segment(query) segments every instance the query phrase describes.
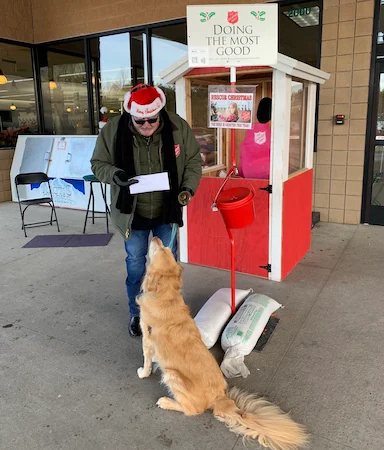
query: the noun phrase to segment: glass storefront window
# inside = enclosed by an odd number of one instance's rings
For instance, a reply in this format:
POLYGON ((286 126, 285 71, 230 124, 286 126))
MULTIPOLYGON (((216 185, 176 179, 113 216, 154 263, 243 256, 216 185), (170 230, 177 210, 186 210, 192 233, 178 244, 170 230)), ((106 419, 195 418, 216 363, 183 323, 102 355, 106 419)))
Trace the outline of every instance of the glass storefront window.
POLYGON ((373 176, 372 187, 371 204, 375 206, 384 206, 384 147, 381 145, 376 145, 374 155, 373 176))
POLYGON ((291 104, 290 127, 289 167, 289 175, 305 167, 305 152, 306 130, 307 97, 307 86, 301 82, 293 79, 291 81, 291 104))
POLYGON ((152 46, 152 58, 153 84, 161 88, 165 93, 167 100, 167 104, 166 109, 175 112, 176 108, 175 103, 175 90, 174 85, 166 84, 161 78, 161 72, 163 71, 175 63, 188 53, 187 44, 187 34, 186 23, 169 26, 165 26, 153 29, 152 32, 151 42, 152 46))
POLYGON ((98 122, 103 119, 99 109, 106 106, 108 118, 111 119, 121 114, 123 106, 123 101, 125 93, 131 89, 135 84, 148 82, 148 73, 146 51, 146 36, 144 32, 136 31, 138 32, 116 34, 99 38, 91 39, 92 80, 95 110, 96 130, 98 127, 98 122))
POLYGON ((65 51, 65 44, 60 44, 60 50, 55 50, 41 51, 39 56, 40 62, 40 72, 44 113, 45 132, 55 134, 82 135, 91 133, 88 115, 88 95, 86 79, 84 48, 84 41, 81 40, 74 43, 67 44, 69 49, 65 51))
POLYGON ((200 146, 201 151, 202 165, 203 170, 208 171, 210 168, 219 166, 223 163, 224 157, 222 153, 223 143, 223 130, 220 129, 208 128, 208 110, 207 106, 208 92, 208 85, 194 80, 191 85, 191 100, 192 128, 193 132, 200 146))
POLYGON ((377 39, 377 44, 380 45, 384 44, 384 0, 380 0, 380 4, 379 23, 377 39))
POLYGON ((30 48, 10 44, 0 43, 0 147, 15 147, 18 134, 33 134, 38 133, 38 127, 36 110, 35 93, 32 66, 31 52, 30 48))
POLYGON ((288 5, 279 5, 279 52, 286 55, 313 66, 319 67, 320 61, 320 50, 319 46, 320 38, 320 18, 322 2, 317 0, 288 5))
POLYGON ((378 106, 376 126, 376 140, 384 140, 384 73, 380 73, 379 83, 378 102, 378 106))

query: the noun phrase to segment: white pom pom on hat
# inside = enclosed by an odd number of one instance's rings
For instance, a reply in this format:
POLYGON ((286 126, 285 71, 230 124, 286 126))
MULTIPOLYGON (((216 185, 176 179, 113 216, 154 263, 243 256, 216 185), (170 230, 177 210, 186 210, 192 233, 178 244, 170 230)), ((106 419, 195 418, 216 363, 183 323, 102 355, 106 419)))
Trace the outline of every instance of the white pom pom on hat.
POLYGON ((166 105, 166 98, 164 92, 159 88, 144 84, 139 84, 132 89, 131 91, 126 93, 124 97, 124 107, 125 111, 133 116, 149 118, 158 114, 161 109, 166 105))
POLYGON ((104 106, 102 108, 101 106, 100 112, 103 114, 108 112, 108 108, 104 106))

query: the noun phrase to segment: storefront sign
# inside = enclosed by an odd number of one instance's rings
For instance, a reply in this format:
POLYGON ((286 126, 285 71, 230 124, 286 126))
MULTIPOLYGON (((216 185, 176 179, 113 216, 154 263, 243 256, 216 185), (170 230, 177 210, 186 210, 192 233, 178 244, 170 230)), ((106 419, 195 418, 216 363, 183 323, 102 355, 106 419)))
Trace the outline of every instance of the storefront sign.
POLYGON ((235 5, 202 5, 187 6, 187 19, 189 66, 194 67, 252 66, 256 65, 261 66, 276 64, 278 49, 278 4, 235 5))
POLYGON ((254 106, 254 99, 255 87, 247 87, 249 92, 235 92, 239 89, 244 90, 244 86, 240 86, 236 88, 236 86, 209 86, 209 122, 208 126, 211 128, 223 128, 248 129, 252 129, 252 122, 254 106))

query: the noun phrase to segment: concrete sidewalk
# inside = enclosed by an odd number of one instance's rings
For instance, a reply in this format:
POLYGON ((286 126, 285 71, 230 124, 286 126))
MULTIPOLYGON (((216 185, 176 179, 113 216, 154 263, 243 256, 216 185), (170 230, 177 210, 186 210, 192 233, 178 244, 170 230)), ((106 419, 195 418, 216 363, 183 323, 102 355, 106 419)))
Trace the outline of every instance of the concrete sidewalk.
MULTIPOLYGON (((36 235, 57 233, 53 226, 28 229, 28 239, 24 238, 17 204, 0 204, 0 450, 80 449, 85 450, 114 449, 141 450, 242 450, 242 441, 208 413, 191 419, 178 413, 159 410, 154 403, 165 393, 157 374, 146 380, 137 379, 136 370, 142 363, 141 340, 128 337, 123 239, 116 232, 107 247, 27 249, 20 248, 36 235)), ((307 426, 312 436, 310 450, 382 450, 384 446, 384 391, 382 371, 384 364, 384 227, 320 224, 313 231, 313 247, 305 259, 282 284, 243 275, 237 276, 237 286, 269 295, 286 306, 277 312, 281 320, 270 341, 261 353, 252 353, 245 360, 252 373, 248 378, 231 380, 231 384, 265 395, 285 410, 291 410, 294 418, 307 426)), ((184 266, 185 298, 194 314, 218 288, 230 286, 229 272, 193 266, 184 266)), ((81 234, 85 212, 58 209, 58 217, 63 234, 81 234)), ((105 232, 105 222, 99 218, 96 225, 89 224, 87 232, 105 232)), ((42 207, 32 207, 29 213, 37 218, 49 213, 42 207)), ((219 359, 223 354, 218 346, 213 350, 219 359)))

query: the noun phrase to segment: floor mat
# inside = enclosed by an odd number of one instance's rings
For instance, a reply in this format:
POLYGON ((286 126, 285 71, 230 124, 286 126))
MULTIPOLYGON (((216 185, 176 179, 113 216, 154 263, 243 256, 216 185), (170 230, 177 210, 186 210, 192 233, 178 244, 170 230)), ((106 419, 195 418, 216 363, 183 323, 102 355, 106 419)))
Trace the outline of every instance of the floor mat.
POLYGON ((70 235, 47 235, 37 236, 22 247, 24 248, 38 248, 61 247, 81 247, 104 246, 108 244, 113 234, 92 234, 70 235))
POLYGON ((78 247, 99 246, 104 246, 108 244, 113 234, 82 234, 80 235, 73 235, 71 239, 66 243, 65 247, 78 247))
POLYGON ((52 247, 65 247, 66 243, 71 239, 73 235, 40 235, 42 236, 37 236, 33 238, 33 239, 23 246, 23 248, 29 248, 52 247))

